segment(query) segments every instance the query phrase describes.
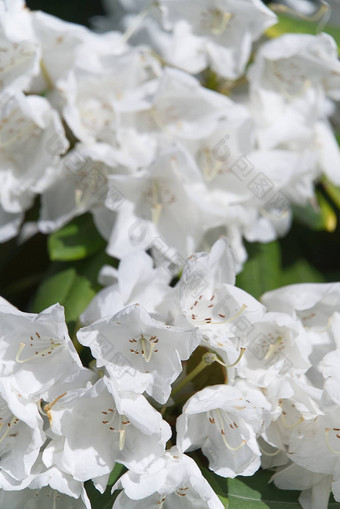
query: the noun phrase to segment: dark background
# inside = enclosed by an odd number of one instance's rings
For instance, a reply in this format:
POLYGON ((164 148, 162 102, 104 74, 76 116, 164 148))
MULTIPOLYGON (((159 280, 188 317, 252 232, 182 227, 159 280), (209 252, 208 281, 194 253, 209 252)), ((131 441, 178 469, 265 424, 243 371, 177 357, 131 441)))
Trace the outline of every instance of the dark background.
POLYGON ((104 14, 104 9, 100 0, 27 0, 26 3, 29 8, 33 10, 43 10, 43 11, 54 15, 64 20, 85 25, 90 27, 90 18, 94 16, 104 14))

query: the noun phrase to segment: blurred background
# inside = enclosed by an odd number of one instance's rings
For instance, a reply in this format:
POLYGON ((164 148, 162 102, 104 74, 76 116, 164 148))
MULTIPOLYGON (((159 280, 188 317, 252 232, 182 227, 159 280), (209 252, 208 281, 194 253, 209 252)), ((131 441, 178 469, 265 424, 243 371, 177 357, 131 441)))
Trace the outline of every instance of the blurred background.
MULTIPOLYGON (((340 281, 339 247, 340 243, 340 188, 330 188, 324 181, 317 186, 318 212, 311 206, 307 209, 294 208, 295 221, 288 235, 270 244, 251 244, 246 247, 250 257, 236 283, 257 298, 265 291, 281 286, 298 282, 317 282, 340 281)), ((64 261, 51 261, 48 252, 48 237, 38 233, 24 243, 14 239, 0 245, 0 294, 22 310, 36 312, 38 307, 36 303, 44 297, 46 303, 46 293, 49 288, 53 290, 50 304, 58 300, 65 306, 66 312, 70 314, 69 306, 72 299, 67 300, 64 294, 65 284, 61 285, 61 295, 56 299, 56 291, 52 284, 58 284, 58 274, 69 278, 69 272, 87 285, 88 295, 92 295, 99 289, 97 283, 97 272, 104 263, 115 263, 104 253, 105 241, 101 249, 98 261, 96 255, 71 264, 64 261)), ((325 2, 306 0, 282 0, 274 3, 286 7, 285 15, 279 15, 279 23, 272 27, 270 37, 274 37, 287 32, 310 33, 315 34, 320 30, 328 31, 336 40, 340 51, 340 0, 329 0, 332 10, 331 15, 323 17, 322 26, 319 19, 313 22, 307 21, 302 17, 313 16, 325 2), (300 16, 286 16, 293 11, 299 11, 300 16), (329 21, 325 27, 324 24, 328 17, 329 21)), ((65 20, 91 27, 93 18, 106 14, 104 7, 108 0, 25 0, 31 10, 42 10, 65 20)), ((26 221, 36 221, 39 213, 39 198, 26 216, 26 221)), ((332 119, 333 127, 340 143, 340 107, 332 119)), ((70 326, 71 317, 67 321, 70 326)), ((120 1, 116 0, 117 8, 120 1)))

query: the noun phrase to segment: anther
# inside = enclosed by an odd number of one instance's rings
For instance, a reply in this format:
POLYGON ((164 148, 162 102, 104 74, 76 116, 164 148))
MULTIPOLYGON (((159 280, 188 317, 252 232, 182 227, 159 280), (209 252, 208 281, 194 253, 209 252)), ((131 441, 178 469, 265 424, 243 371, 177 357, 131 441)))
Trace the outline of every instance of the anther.
MULTIPOLYGON (((336 454, 340 454, 340 450, 336 450, 332 447, 330 446, 329 441, 329 434, 332 429, 330 428, 325 428, 325 438, 327 447, 332 453, 336 454)), ((340 438, 337 433, 337 438, 340 438)))

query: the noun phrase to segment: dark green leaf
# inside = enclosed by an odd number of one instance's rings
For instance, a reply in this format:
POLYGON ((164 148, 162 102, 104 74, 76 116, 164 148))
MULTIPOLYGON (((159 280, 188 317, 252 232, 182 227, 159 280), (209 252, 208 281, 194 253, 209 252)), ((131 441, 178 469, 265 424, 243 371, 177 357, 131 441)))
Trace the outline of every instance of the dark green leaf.
POLYGON ((325 279, 323 275, 305 259, 302 258, 297 260, 291 265, 284 270, 281 275, 281 281, 280 286, 291 285, 289 284, 308 283, 306 282, 314 283, 318 283, 325 282, 325 279))
POLYGON ((51 268, 52 274, 48 276, 40 286, 35 297, 32 308, 32 312, 39 312, 49 306, 58 302, 65 307, 66 322, 73 322, 78 320, 80 315, 84 310, 101 287, 97 282, 98 274, 101 267, 106 263, 112 262, 111 258, 107 256, 103 251, 97 254, 82 261, 76 262, 72 264, 55 263, 51 268))
POLYGON ((73 220, 61 229, 49 236, 48 243, 48 247, 50 259, 54 261, 66 261, 79 260, 87 257, 105 247, 105 242, 98 232, 94 224, 90 214, 85 214, 73 220))
POLYGON ((249 258, 245 264, 242 272, 237 277, 236 285, 243 289, 256 298, 258 298, 265 292, 277 288, 280 283, 280 272, 281 260, 279 243, 276 241, 266 244, 255 243, 246 245, 249 258))
POLYGON ((296 206, 296 205, 292 207, 294 219, 300 223, 307 226, 313 230, 323 230, 324 228, 323 220, 321 214, 321 212, 317 204, 314 206, 310 203, 309 203, 302 207, 296 206))
POLYGON ((118 480, 127 470, 127 468, 123 465, 119 463, 116 463, 114 468, 111 473, 109 478, 108 485, 111 486, 115 484, 118 480))
POLYGON ((37 313, 58 302, 63 305, 76 279, 77 275, 76 270, 70 267, 47 278, 40 286, 34 300, 31 311, 37 313))
POLYGON ((105 492, 102 494, 96 489, 91 481, 87 481, 85 484, 86 491, 89 497, 91 504, 91 509, 112 509, 113 504, 118 495, 120 491, 116 491, 115 493, 111 495, 111 486, 108 486, 105 492))

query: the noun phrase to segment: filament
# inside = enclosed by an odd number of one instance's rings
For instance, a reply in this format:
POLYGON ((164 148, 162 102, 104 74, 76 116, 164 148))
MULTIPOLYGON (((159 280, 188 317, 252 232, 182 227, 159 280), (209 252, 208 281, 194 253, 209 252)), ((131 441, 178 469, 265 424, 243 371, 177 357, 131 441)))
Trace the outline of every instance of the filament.
MULTIPOLYGON (((231 446, 228 441, 226 437, 226 434, 224 430, 224 423, 223 418, 219 409, 216 409, 215 411, 219 422, 220 430, 222 437, 224 443, 228 450, 232 451, 236 451, 241 449, 246 443, 246 440, 243 439, 239 445, 235 447, 231 446)), ((209 421, 215 423, 217 426, 217 424, 213 418, 213 421, 209 421)))
POLYGON ((54 343, 52 344, 48 347, 44 349, 39 352, 35 352, 35 354, 25 359, 20 359, 20 356, 26 346, 27 346, 26 343, 21 342, 17 353, 15 359, 17 363, 23 363, 28 362, 34 359, 38 356, 45 356, 46 353, 48 355, 52 353, 54 349, 61 345, 61 343, 54 343))
POLYGON ((283 338, 282 337, 278 337, 276 341, 272 344, 270 345, 266 354, 264 358, 264 360, 267 360, 277 352, 277 350, 279 350, 282 344, 283 340, 283 338))
MULTIPOLYGON (((340 454, 340 451, 338 450, 336 450, 330 446, 329 441, 329 433, 331 430, 331 428, 326 428, 325 431, 325 438, 327 446, 330 451, 335 454, 340 454)), ((338 435, 337 436, 339 439, 338 435)))
POLYGON ((315 330, 313 327, 309 326, 305 326, 303 327, 307 330, 311 330, 315 332, 320 333, 326 332, 330 329, 332 320, 332 316, 331 315, 328 319, 326 327, 323 328, 319 330, 315 330))
POLYGON ((283 424, 285 428, 289 429, 293 429, 294 428, 304 421, 304 419, 301 415, 300 418, 293 424, 289 425, 286 423, 286 419, 284 413, 281 413, 281 419, 283 424))
MULTIPOLYGON (((11 427, 18 423, 18 419, 15 417, 14 416, 8 424, 7 423, 7 428, 3 435, 0 438, 0 443, 3 441, 11 430, 11 427)), ((0 427, 3 427, 4 425, 4 423, 0 423, 0 427)))
POLYGON ((56 398, 55 399, 53 402, 49 403, 48 404, 44 406, 44 410, 48 415, 48 413, 55 404, 63 397, 67 394, 66 392, 56 398))
POLYGON ((204 320, 197 322, 199 324, 210 325, 208 324, 216 325, 220 325, 231 322, 237 318, 244 312, 247 307, 246 303, 245 305, 244 303, 237 313, 231 317, 225 320, 217 322, 211 321, 211 318, 207 318, 204 320))
POLYGON ((158 200, 159 196, 159 191, 158 186, 156 182, 152 182, 152 220, 156 226, 159 222, 159 221, 163 206, 162 205, 158 200))
POLYGON ((260 451, 266 456, 272 457, 278 455, 281 451, 281 449, 277 448, 277 450, 271 453, 266 451, 260 446, 260 451))
POLYGON ((225 32, 226 28, 230 21, 233 16, 234 15, 229 12, 222 12, 217 9, 215 9, 212 14, 212 16, 211 31, 213 35, 221 35, 225 32))
MULTIPOLYGON (((238 357, 234 363, 227 365, 224 366, 227 368, 233 367, 239 363, 243 356, 246 350, 246 347, 241 347, 239 356, 238 357)), ((218 359, 217 362, 219 362, 218 359)))

